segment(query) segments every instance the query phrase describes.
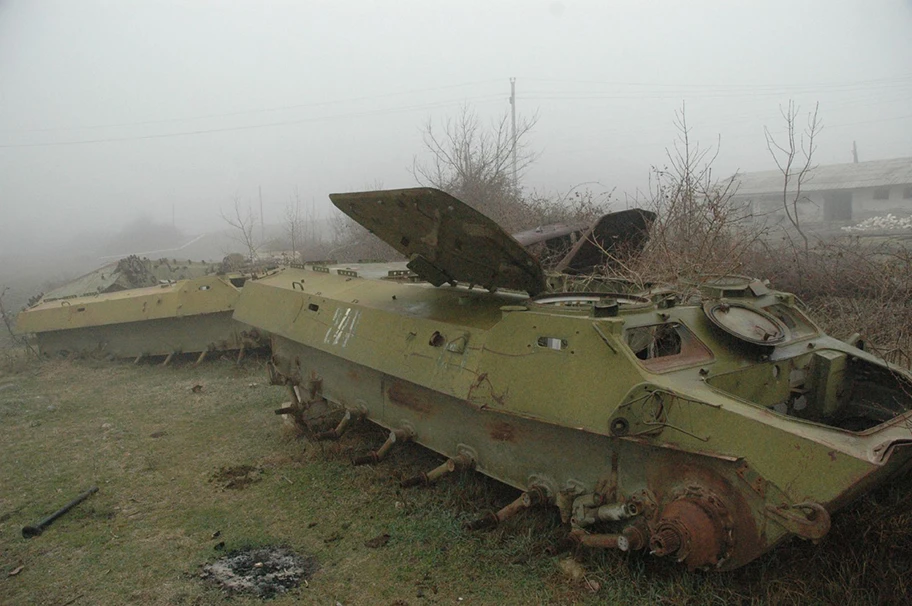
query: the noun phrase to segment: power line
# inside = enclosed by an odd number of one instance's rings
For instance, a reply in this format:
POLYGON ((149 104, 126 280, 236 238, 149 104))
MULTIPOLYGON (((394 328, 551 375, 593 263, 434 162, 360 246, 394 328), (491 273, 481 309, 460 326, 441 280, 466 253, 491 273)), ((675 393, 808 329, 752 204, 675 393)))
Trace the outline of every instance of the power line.
POLYGON ((65 146, 145 140, 201 135, 217 133, 251 130, 346 118, 372 116, 444 107, 466 102, 484 102, 502 98, 502 93, 471 98, 453 100, 378 110, 355 112, 272 122, 262 124, 246 125, 154 134, 130 136, 35 143, 9 144, 0 144, 0 149, 65 146))
POLYGON ((500 82, 500 80, 483 80, 442 86, 356 97, 299 104, 295 104, 266 108, 243 110, 233 112, 217 113, 186 117, 170 118, 77 127, 52 127, 28 129, 0 129, 0 132, 8 133, 59 132, 64 131, 91 130, 151 125, 247 115, 317 107, 385 98, 472 86, 500 82))
MULTIPOLYGON (((764 90, 784 92, 819 92, 823 90, 843 89, 847 92, 854 90, 869 90, 872 86, 888 88, 897 83, 903 86, 912 85, 912 73, 894 77, 855 81, 792 85, 786 84, 716 84, 694 83, 627 82, 541 78, 525 78, 535 82, 564 84, 568 83, 607 86, 615 90, 617 86, 652 87, 660 89, 703 90, 705 96, 753 96, 764 90)), ((219 113, 203 114, 194 116, 167 118, 84 126, 62 127, 46 127, 26 129, 0 129, 0 132, 12 134, 42 132, 56 132, 130 127, 240 116, 334 105, 475 86, 500 82, 499 78, 416 89, 339 99, 219 113)), ((532 90, 525 98, 546 100, 559 99, 577 99, 644 98, 643 91, 631 91, 627 93, 603 93, 596 91, 532 90)), ((667 91, 672 97, 681 92, 667 91)))
MULTIPOLYGON (((801 95, 827 93, 831 94, 865 92, 872 92, 871 87, 860 87, 829 91, 808 87, 799 89, 763 90, 745 90, 663 91, 623 91, 619 92, 585 91, 564 91, 532 90, 524 97, 531 100, 605 100, 652 99, 701 98, 705 99, 718 98, 763 97, 780 96, 784 94, 801 95)), ((882 91, 908 91, 912 86, 912 81, 897 86, 881 87, 882 91)))
POLYGON ((808 84, 803 82, 799 85, 766 83, 762 84, 750 83, 737 83, 733 84, 723 83, 674 83, 606 81, 542 78, 526 77, 522 79, 537 82, 570 83, 575 84, 600 85, 608 87, 628 86, 679 88, 730 89, 750 89, 754 90, 769 89, 788 89, 812 87, 816 89, 866 85, 881 83, 885 84, 912 80, 912 74, 904 74, 897 76, 865 80, 808 84))

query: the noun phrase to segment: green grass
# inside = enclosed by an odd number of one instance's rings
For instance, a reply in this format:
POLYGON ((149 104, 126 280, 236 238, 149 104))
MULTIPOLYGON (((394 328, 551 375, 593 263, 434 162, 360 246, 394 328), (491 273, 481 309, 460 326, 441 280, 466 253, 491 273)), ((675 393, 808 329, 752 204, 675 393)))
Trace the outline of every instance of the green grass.
MULTIPOLYGON (((336 443, 315 444, 297 438, 272 412, 284 399, 284 389, 267 386, 263 364, 251 358, 240 369, 224 359, 194 368, 185 362, 172 368, 90 360, 25 363, 16 358, 0 368, 0 604, 195 604, 223 604, 226 595, 199 580, 200 566, 235 548, 280 544, 316 558, 321 568, 306 586, 272 600, 272 604, 580 604, 880 603, 904 600, 912 558, 912 523, 906 486, 887 488, 836 519, 832 533, 818 546, 795 541, 733 574, 689 573, 677 565, 642 554, 584 552, 568 565, 568 555, 550 557, 544 549, 562 534, 553 511, 533 511, 490 532, 470 533, 460 523, 513 500, 516 492, 473 473, 446 479, 434 488, 400 489, 397 480, 438 465, 438 457, 412 444, 397 450, 379 466, 351 467, 350 456, 382 443, 383 433, 367 424, 358 426, 336 443), (38 520, 94 484, 101 490, 34 539, 23 540, 20 527, 38 520), (239 490, 226 489, 220 470, 249 465, 256 481, 239 490), (367 548, 364 542, 386 532, 391 540, 381 548, 367 548), (25 567, 14 577, 6 574, 19 566, 25 567)), ((255 597, 233 596, 232 604, 261 603, 255 597)))

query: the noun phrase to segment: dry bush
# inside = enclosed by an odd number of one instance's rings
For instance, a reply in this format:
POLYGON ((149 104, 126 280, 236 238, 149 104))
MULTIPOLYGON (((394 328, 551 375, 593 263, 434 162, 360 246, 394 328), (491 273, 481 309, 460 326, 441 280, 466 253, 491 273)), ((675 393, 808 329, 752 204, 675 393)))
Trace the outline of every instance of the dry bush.
MULTIPOLYGON (((528 148, 527 139, 536 121, 536 117, 519 119, 514 140, 508 114, 503 114, 486 126, 470 106, 464 106, 456 117, 448 119, 438 127, 430 120, 423 126, 424 158, 414 160, 411 172, 418 185, 436 188, 448 193, 491 219, 509 233, 554 223, 588 224, 608 210, 611 192, 595 192, 585 184, 571 188, 565 195, 551 195, 537 191, 525 196, 515 181, 536 158, 536 154, 528 148)), ((328 253, 330 258, 353 261, 362 259, 381 260, 402 259, 394 249, 384 244, 348 217, 337 215, 332 219, 333 243, 328 253)), ((382 184, 373 184, 370 189, 382 189, 382 184)))
MULTIPOLYGON (((325 254, 318 256, 318 258, 342 262, 375 261, 388 261, 403 260, 402 255, 352 219, 337 210, 330 219, 330 224, 332 231, 332 239, 329 246, 325 248, 325 254)), ((309 255, 309 259, 317 258, 309 255)))
POLYGON ((38 353, 26 336, 17 334, 15 328, 15 313, 5 306, 4 298, 10 288, 4 286, 0 286, 0 321, 3 325, 0 334, 0 348, 5 349, 8 358, 5 363, 11 360, 17 361, 23 356, 38 359, 38 353), (13 350, 21 350, 19 353, 13 350))
POLYGON ((422 130, 426 160, 415 159, 411 171, 418 184, 442 189, 484 214, 509 231, 522 230, 528 223, 516 223, 523 218, 516 211, 522 195, 516 181, 538 156, 528 148, 528 138, 537 121, 537 117, 522 118, 511 128, 510 114, 505 112, 486 126, 472 108, 466 105, 461 108, 457 116, 448 119, 438 127, 429 119, 422 130))
POLYGON ((588 225, 610 211, 613 190, 606 190, 597 183, 585 183, 573 187, 564 194, 558 195, 541 192, 533 192, 528 196, 516 200, 512 208, 513 222, 526 229, 542 225, 562 223, 588 225), (593 188, 598 185, 598 190, 593 188))
POLYGON ((912 367, 912 252, 905 241, 848 237, 805 245, 804 237, 796 237, 791 226, 772 227, 752 222, 745 207, 733 200, 736 190, 732 180, 714 180, 711 167, 718 151, 704 150, 691 141, 684 109, 675 114, 679 135, 673 147, 667 151, 668 166, 653 169, 649 193, 634 200, 637 206, 657 213, 649 241, 641 256, 613 259, 622 269, 620 276, 644 288, 661 283, 686 296, 702 282, 714 276, 740 274, 769 280, 775 289, 795 293, 826 332, 843 339, 858 331, 873 352, 898 365, 912 367))
POLYGON ((909 368, 912 364, 912 252, 903 241, 866 241, 861 238, 847 238, 838 240, 820 241, 806 251, 798 249, 785 239, 774 244, 767 242, 757 248, 748 268, 751 273, 770 279, 775 288, 795 293, 806 305, 810 314, 826 332, 843 339, 856 332, 866 340, 870 349, 890 362, 909 368))
POLYGON ((712 166, 719 149, 704 149, 691 141, 684 108, 676 112, 675 122, 679 134, 672 149, 666 150, 668 166, 652 168, 649 191, 632 199, 633 205, 654 212, 656 216, 645 251, 634 258, 615 259, 624 269, 621 276, 645 287, 657 283, 667 284, 686 293, 700 282, 712 276, 742 273, 745 263, 766 233, 765 229, 751 222, 743 206, 732 199, 736 191, 733 179, 718 180, 713 177, 712 166))

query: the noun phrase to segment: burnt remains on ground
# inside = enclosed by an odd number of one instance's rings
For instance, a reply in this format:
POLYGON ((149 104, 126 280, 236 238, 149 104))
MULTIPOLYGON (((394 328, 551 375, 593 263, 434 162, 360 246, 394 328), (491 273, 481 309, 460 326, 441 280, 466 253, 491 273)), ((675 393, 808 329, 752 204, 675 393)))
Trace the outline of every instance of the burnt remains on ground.
POLYGON ((308 556, 300 556, 287 547, 262 547, 234 551, 214 562, 204 565, 200 577, 206 581, 219 587, 224 591, 231 594, 249 594, 265 599, 269 599, 296 587, 311 577, 319 568, 315 559, 308 556))

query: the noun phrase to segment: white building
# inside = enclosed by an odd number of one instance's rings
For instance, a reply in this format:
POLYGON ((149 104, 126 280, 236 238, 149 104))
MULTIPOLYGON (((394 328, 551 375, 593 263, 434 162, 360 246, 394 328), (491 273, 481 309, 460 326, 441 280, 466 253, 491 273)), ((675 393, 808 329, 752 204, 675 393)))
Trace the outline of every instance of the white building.
MULTIPOLYGON (((857 223, 869 217, 890 214, 904 216, 912 214, 912 157, 844 164, 822 165, 810 171, 802 184, 798 205, 799 218, 804 225, 828 228, 857 223)), ((733 178, 738 190, 732 199, 742 203, 755 219, 775 223, 785 220, 783 205, 783 174, 778 170, 748 173, 737 173, 733 178)), ((790 204, 796 195, 797 177, 793 175, 786 197, 790 204)))

